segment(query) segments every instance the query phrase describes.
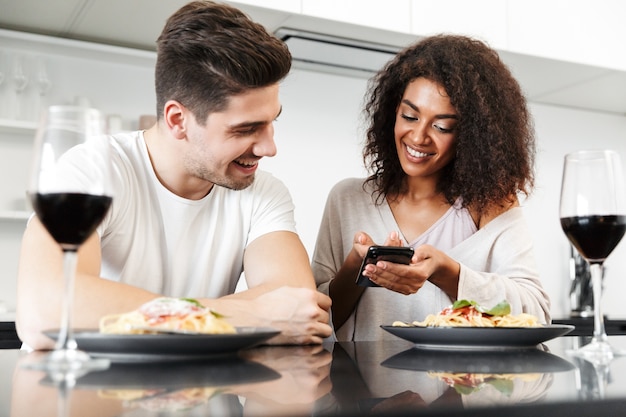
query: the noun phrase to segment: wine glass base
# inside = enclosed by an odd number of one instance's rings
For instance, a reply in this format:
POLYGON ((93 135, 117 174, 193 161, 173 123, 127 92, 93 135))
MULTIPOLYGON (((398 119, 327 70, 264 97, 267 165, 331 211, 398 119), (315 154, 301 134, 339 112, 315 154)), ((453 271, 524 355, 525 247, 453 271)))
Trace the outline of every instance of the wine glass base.
POLYGON ((58 349, 49 353, 42 359, 37 361, 25 363, 23 367, 28 369, 44 371, 48 373, 53 379, 65 379, 70 378, 75 379, 91 371, 98 371, 107 369, 110 365, 110 361, 106 359, 90 357, 86 352, 74 349, 58 349))
POLYGON ((572 349, 565 351, 568 355, 581 358, 596 365, 604 365, 610 363, 615 358, 621 356, 626 356, 626 350, 619 349, 614 347, 605 341, 598 341, 594 339, 589 344, 577 349, 572 349))

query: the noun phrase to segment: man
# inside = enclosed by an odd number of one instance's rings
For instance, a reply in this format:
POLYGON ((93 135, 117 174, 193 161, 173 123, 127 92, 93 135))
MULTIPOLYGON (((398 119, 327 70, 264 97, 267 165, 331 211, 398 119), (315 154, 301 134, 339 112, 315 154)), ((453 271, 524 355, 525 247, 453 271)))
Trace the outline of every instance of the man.
MULTIPOLYGON (((270 343, 319 343, 332 333, 327 320, 331 299, 317 292, 306 252, 295 230, 292 201, 284 185, 267 173, 257 171, 260 158, 276 155, 272 123, 280 115, 279 84, 289 72, 292 59, 286 46, 237 9, 227 5, 200 1, 185 5, 169 18, 158 40, 155 79, 157 103, 157 123, 148 130, 110 136, 115 189, 112 207, 98 230, 79 250, 75 295, 74 327, 96 327, 103 315, 130 311, 159 296, 192 297, 227 317, 232 325, 271 326, 283 332, 270 343), (248 290, 234 293, 237 282, 244 271, 248 290)), ((35 350, 53 346, 40 331, 58 326, 63 283, 61 250, 35 217, 29 223, 23 239, 19 271, 16 323, 20 339, 35 350)))

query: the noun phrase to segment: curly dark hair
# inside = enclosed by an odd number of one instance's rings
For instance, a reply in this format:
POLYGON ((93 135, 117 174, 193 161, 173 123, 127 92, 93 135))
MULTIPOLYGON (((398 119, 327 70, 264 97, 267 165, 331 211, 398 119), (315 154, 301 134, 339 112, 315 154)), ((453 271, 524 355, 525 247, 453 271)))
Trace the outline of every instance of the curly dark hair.
POLYGON ((396 196, 405 191, 406 179, 397 155, 394 133, 397 108, 409 83, 419 77, 424 77, 443 86, 458 114, 455 158, 445 167, 437 187, 451 205, 460 196, 465 207, 472 207, 480 213, 494 204, 502 203, 518 193, 529 194, 534 185, 535 140, 533 123, 521 88, 497 53, 483 42, 468 37, 444 34, 425 38, 399 52, 369 83, 364 112, 368 122, 363 157, 370 174, 365 183, 372 183, 379 203, 384 196, 396 196))
POLYGON ((155 74, 157 117, 161 118, 165 102, 174 99, 190 109, 199 123, 203 126, 209 113, 224 110, 230 97, 251 89, 265 87, 281 81, 288 73, 291 67, 291 55, 285 43, 270 33, 261 25, 253 21, 245 14, 235 7, 210 1, 194 1, 183 6, 168 19, 157 41, 157 58, 155 74))

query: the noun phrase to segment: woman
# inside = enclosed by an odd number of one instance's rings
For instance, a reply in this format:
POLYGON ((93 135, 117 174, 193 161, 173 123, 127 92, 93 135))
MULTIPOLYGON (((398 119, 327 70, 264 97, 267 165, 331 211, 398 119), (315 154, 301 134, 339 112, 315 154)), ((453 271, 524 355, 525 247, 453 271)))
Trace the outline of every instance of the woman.
POLYGON ((533 187, 534 135, 530 114, 520 87, 495 51, 480 41, 461 36, 439 35, 426 38, 402 51, 371 80, 365 111, 369 121, 363 155, 371 174, 367 179, 346 179, 338 183, 329 194, 312 263, 318 287, 332 297, 332 320, 338 340, 375 340, 391 336, 378 327, 397 320, 410 321, 423 320, 427 314, 436 313, 457 299, 471 299, 488 308, 505 299, 511 304, 513 314, 524 312, 537 316, 540 322, 549 323, 549 300, 538 279, 531 238, 517 196, 527 196, 533 187), (383 262, 367 266, 364 275, 381 288, 366 288, 354 284, 367 247, 376 244, 415 247, 415 253, 409 266, 383 262))

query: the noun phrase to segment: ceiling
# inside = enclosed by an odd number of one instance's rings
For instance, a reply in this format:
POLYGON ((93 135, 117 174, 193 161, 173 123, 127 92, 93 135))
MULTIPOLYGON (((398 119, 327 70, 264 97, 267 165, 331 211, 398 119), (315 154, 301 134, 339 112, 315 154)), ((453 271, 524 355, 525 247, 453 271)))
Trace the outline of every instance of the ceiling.
MULTIPOLYGON (((189 0, 0 0, 0 28, 23 31, 154 51, 156 40, 168 16, 189 0)), ((531 102, 568 107, 614 114, 626 115, 626 71, 621 71, 501 51, 501 55, 519 81, 531 102)), ((273 10, 232 2, 272 31, 287 28, 388 45, 397 48, 402 47, 415 40, 415 36, 273 10)))

